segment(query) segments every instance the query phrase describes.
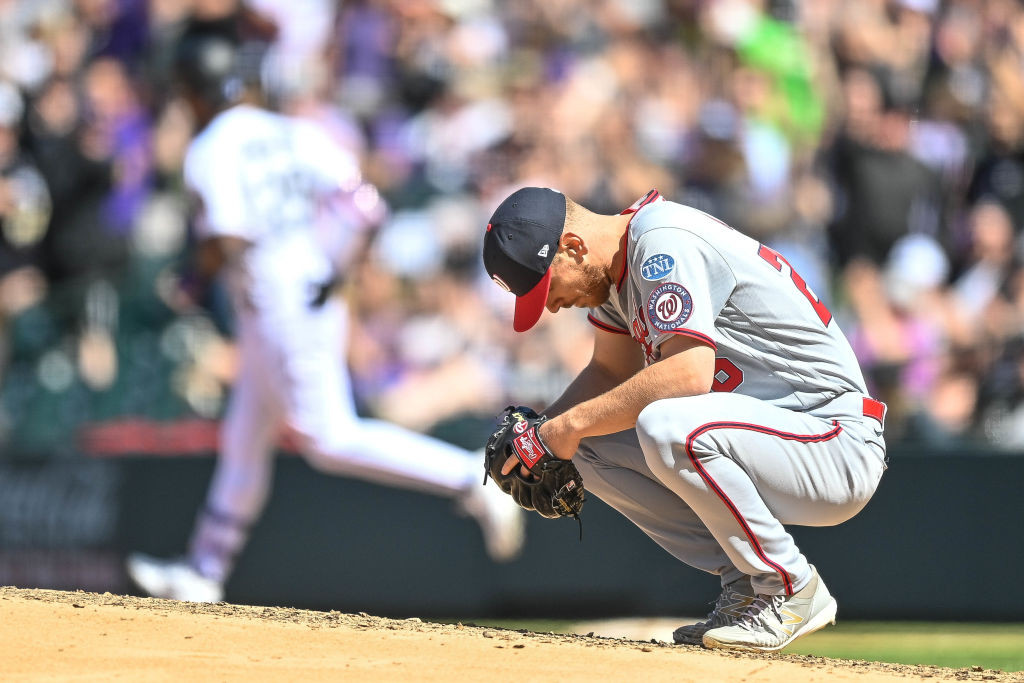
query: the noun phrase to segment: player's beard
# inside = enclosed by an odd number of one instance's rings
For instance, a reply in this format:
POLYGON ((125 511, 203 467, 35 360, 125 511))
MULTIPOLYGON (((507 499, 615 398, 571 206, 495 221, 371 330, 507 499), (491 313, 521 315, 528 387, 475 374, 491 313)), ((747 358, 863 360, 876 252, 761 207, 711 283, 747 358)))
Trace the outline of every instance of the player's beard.
POLYGON ((609 299, 611 282, 603 269, 593 264, 585 262, 581 264, 580 281, 580 291, 582 295, 577 305, 583 307, 592 308, 603 304, 609 299))

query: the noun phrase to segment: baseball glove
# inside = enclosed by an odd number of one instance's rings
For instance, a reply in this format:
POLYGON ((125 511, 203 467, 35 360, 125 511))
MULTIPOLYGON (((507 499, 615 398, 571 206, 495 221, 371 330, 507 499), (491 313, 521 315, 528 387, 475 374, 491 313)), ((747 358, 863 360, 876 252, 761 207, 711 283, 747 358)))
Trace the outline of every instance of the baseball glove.
POLYGON ((485 448, 485 484, 488 475, 524 509, 536 511, 546 518, 572 517, 579 522, 579 515, 585 499, 583 481, 575 465, 570 461, 559 459, 551 454, 539 435, 539 426, 548 419, 525 406, 508 406, 500 416, 496 431, 490 437, 485 448), (530 472, 530 476, 522 475, 520 466, 505 475, 500 471, 510 455, 515 455, 522 466, 530 472))

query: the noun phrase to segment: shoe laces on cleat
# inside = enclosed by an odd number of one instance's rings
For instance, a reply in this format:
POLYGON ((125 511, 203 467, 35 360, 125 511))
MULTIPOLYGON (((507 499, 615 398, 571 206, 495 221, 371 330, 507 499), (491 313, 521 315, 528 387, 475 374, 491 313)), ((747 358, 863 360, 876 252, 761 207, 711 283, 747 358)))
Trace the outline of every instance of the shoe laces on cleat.
MULTIPOLYGON (((753 598, 749 593, 745 593, 740 590, 735 589, 734 586, 740 585, 738 581, 728 585, 714 602, 712 611, 708 616, 708 620, 713 620, 716 615, 723 615, 733 619, 737 618, 743 614, 749 607, 753 598)), ((741 579, 741 581, 746 581, 746 579, 741 579)))
POLYGON ((780 622, 784 619, 780 610, 786 599, 785 595, 757 595, 747 609, 737 620, 734 625, 749 630, 759 629, 765 626, 770 615, 780 622))
POLYGON ((707 627, 714 627, 732 623, 748 611, 754 598, 751 594, 736 588, 744 585, 749 590, 749 580, 744 577, 725 586, 722 592, 715 601, 707 603, 713 606, 705 620, 696 625, 707 627))

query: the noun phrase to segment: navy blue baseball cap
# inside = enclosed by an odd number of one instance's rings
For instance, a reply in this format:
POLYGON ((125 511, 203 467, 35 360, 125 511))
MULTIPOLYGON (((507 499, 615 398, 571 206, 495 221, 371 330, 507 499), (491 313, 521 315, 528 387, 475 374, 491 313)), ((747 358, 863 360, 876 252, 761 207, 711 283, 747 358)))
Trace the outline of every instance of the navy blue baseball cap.
POLYGON ((523 332, 533 327, 540 318, 545 308, 550 285, 550 266, 558 250, 566 215, 566 199, 562 193, 548 188, 528 187, 514 192, 499 205, 492 215, 484 237, 483 258, 485 269, 494 281, 517 297, 513 325, 514 331, 523 332))

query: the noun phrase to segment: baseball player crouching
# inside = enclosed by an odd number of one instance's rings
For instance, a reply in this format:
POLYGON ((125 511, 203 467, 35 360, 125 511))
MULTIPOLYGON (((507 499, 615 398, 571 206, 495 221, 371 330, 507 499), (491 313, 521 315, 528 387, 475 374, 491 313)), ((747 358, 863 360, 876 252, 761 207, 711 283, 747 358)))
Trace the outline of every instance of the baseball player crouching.
POLYGON ((221 449, 204 508, 198 516, 186 558, 166 561, 135 553, 127 559, 128 573, 141 588, 153 596, 210 603, 223 599, 224 586, 251 527, 264 508, 271 483, 273 451, 284 425, 297 435, 309 463, 324 471, 448 497, 480 524, 488 553, 499 562, 516 557, 523 543, 522 510, 494 488, 480 488, 479 455, 383 421, 358 418, 353 402, 345 360, 346 310, 342 301, 327 291, 359 251, 357 245, 385 213, 376 189, 362 180, 356 160, 311 122, 284 116, 260 106, 257 65, 248 65, 237 44, 223 37, 200 34, 183 37, 177 53, 177 76, 202 130, 189 146, 185 163, 185 182, 199 201, 200 260, 227 276, 238 323, 241 365, 221 432, 221 449))
POLYGON ((596 215, 552 189, 528 187, 511 194, 494 212, 484 238, 483 264, 494 281, 516 295, 514 330, 527 332, 547 309, 553 313, 568 307, 587 307, 596 337, 591 361, 542 416, 520 407, 508 444, 494 436, 488 450, 498 450, 492 478, 538 479, 552 462, 572 461, 585 487, 628 518, 677 559, 720 577, 723 592, 705 621, 675 630, 674 641, 710 647, 773 651, 836 620, 837 603, 783 525, 830 526, 857 515, 872 496, 886 467, 883 427, 885 406, 867 395, 862 374, 850 346, 828 310, 780 254, 698 210, 665 200, 653 190, 620 215, 596 215))

